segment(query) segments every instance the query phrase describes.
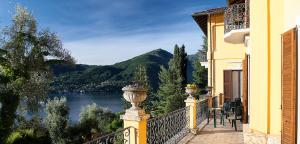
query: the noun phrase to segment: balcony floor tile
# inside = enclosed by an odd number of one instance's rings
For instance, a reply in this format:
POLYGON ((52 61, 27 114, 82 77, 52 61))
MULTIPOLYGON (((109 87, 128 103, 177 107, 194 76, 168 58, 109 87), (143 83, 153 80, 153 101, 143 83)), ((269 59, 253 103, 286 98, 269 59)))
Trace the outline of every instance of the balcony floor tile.
POLYGON ((188 144, 242 144, 244 143, 243 138, 243 132, 242 128, 243 126, 241 122, 239 121, 237 121, 238 131, 235 131, 233 127, 232 129, 230 122, 229 124, 228 120, 225 121, 226 126, 220 125, 220 121, 218 118, 217 122, 217 126, 218 127, 214 128, 213 121, 212 119, 209 124, 204 127, 195 137, 188 142, 188 144))

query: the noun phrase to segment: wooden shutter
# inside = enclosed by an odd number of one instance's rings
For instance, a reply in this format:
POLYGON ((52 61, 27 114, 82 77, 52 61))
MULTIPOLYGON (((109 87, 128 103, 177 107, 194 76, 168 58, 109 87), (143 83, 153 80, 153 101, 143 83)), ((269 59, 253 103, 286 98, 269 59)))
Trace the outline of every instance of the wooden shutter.
POLYGON ((296 140, 297 116, 296 112, 297 104, 297 86, 296 88, 297 82, 297 52, 296 29, 293 29, 286 32, 282 35, 282 90, 282 136, 281 141, 282 139, 282 144, 296 144, 296 140))
POLYGON ((242 101, 243 105, 243 123, 248 123, 248 57, 249 56, 245 55, 245 59, 243 61, 243 103, 242 101))
POLYGON ((232 99, 232 71, 230 70, 224 70, 224 102, 227 101, 231 101, 232 99))

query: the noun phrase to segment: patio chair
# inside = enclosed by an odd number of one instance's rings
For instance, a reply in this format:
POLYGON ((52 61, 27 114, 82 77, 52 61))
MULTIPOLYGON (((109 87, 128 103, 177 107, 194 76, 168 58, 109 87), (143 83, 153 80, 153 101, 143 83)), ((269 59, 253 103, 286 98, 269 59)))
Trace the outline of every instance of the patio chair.
POLYGON ((221 124, 225 125, 225 122, 224 117, 227 119, 229 115, 231 107, 230 109, 230 104, 227 100, 223 105, 221 112, 221 124))
POLYGON ((242 103, 241 98, 237 98, 235 99, 236 107, 238 106, 242 106, 242 103))
POLYGON ((242 106, 237 106, 235 109, 235 113, 231 116, 229 118, 232 122, 232 127, 236 128, 235 129, 236 132, 237 130, 237 126, 236 121, 238 120, 242 121, 242 106))
POLYGON ((235 109, 237 105, 235 101, 231 101, 233 102, 230 102, 230 108, 233 114, 234 112, 235 114, 235 109))

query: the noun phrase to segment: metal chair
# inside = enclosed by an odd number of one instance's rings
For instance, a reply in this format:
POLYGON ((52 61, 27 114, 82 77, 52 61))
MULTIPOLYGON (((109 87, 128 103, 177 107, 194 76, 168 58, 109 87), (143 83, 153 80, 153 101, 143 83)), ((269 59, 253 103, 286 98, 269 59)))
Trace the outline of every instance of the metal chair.
POLYGON ((221 112, 221 122, 220 123, 224 125, 225 125, 225 124, 224 115, 226 119, 228 118, 230 111, 231 107, 230 109, 230 104, 227 100, 223 105, 221 112))
POLYGON ((238 120, 242 121, 242 106, 238 106, 235 108, 235 112, 229 119, 233 120, 232 121, 232 128, 234 126, 235 127, 235 131, 237 131, 237 126, 236 121, 238 120))

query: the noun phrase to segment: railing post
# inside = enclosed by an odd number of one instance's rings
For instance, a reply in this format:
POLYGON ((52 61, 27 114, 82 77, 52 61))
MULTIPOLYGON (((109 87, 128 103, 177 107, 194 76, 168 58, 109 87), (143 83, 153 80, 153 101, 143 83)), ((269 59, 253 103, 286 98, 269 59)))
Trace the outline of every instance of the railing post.
POLYGON ((197 100, 194 98, 188 97, 185 101, 187 107, 189 107, 189 118, 190 116, 189 128, 190 128, 192 133, 195 134, 197 133, 197 127, 196 122, 197 124, 196 120, 197 122, 196 115, 197 111, 196 108, 197 100))
POLYGON ((131 85, 127 86, 122 89, 124 92, 123 97, 132 104, 132 108, 127 109, 124 115, 120 115, 122 120, 123 118, 124 128, 130 127, 134 127, 133 128, 135 132, 130 132, 130 135, 127 137, 125 137, 126 143, 124 140, 124 143, 129 144, 145 144, 147 143, 147 139, 146 135, 147 131, 147 121, 150 117, 148 113, 147 115, 144 110, 138 107, 139 104, 146 99, 147 95, 146 94, 146 90, 140 86, 138 85, 131 85))
POLYGON ((194 96, 197 90, 196 87, 193 87, 188 85, 186 88, 186 93, 189 94, 189 95, 185 101, 186 105, 186 107, 189 107, 189 117, 190 121, 189 123, 189 127, 192 133, 195 134, 197 133, 197 117, 196 119, 197 112, 196 107, 197 101, 194 96))

